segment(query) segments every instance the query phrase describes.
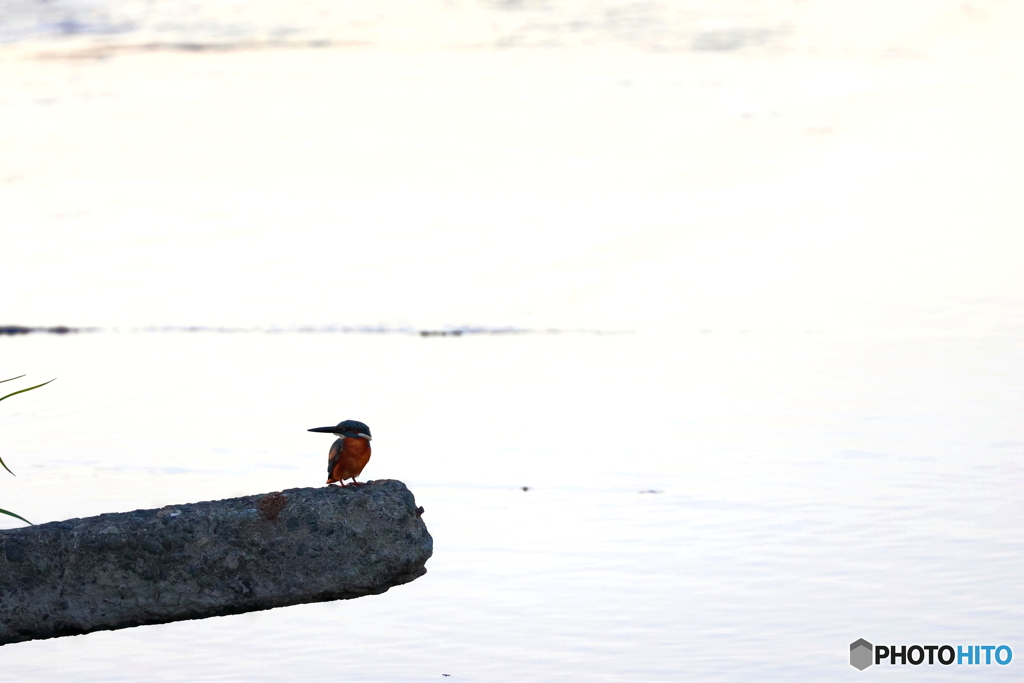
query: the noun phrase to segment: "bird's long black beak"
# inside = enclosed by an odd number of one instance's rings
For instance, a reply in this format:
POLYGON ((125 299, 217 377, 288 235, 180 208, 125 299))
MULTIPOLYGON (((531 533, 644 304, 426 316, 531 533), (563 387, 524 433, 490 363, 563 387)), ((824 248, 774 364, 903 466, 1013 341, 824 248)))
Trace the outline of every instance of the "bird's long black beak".
POLYGON ((308 429, 307 431, 311 432, 328 433, 335 433, 336 428, 338 427, 332 426, 328 427, 324 427, 308 429))

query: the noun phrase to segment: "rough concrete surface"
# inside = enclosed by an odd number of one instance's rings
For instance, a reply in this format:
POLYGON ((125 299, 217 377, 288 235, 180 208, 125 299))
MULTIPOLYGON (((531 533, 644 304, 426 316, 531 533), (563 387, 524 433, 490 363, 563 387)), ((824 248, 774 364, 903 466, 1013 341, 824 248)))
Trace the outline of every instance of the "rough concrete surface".
POLYGON ((293 489, 284 492, 77 519, 0 532, 0 644, 246 612, 304 603, 353 598, 382 592, 423 575, 433 544, 411 492, 400 481, 384 480, 353 488, 328 487, 293 489))

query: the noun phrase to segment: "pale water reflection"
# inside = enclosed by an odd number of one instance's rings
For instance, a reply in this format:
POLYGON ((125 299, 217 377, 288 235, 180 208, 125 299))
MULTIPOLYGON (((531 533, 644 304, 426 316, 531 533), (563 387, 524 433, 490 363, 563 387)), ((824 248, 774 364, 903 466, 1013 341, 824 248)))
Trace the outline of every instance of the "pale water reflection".
MULTIPOLYGON (((346 334, 113 334, 3 339, 5 362, 52 369, 62 378, 5 418, 5 459, 20 476, 5 483, 5 502, 37 521, 322 483, 326 444, 303 430, 318 423, 352 416, 373 425, 375 452, 365 476, 401 478, 414 490, 436 544, 426 577, 372 598, 4 647, 5 680, 434 680, 449 672, 453 680, 823 680, 857 672, 846 662, 848 643, 857 639, 1021 642, 1021 451, 1023 348, 1013 339, 750 334, 421 338, 346 334)), ((918 670, 915 676, 935 681, 946 672, 918 670)))
MULTIPOLYGON (((1024 172, 1021 5, 998 2, 577 2, 231 2, 16 0, 0 16, 0 325, 102 327, 97 334, 0 337, 0 376, 59 381, 1 405, 2 456, 19 476, 0 479, 1 503, 36 522, 322 484, 328 443, 305 429, 351 417, 372 426, 375 452, 364 476, 402 478, 416 494, 436 543, 427 576, 377 597, 0 648, 0 681, 411 680, 535 681, 824 680, 866 675, 848 665, 849 642, 1007 644, 1022 658, 1021 487, 1024 482, 1024 238, 1018 180, 1024 172), (327 332, 342 329, 440 330, 457 327, 625 331, 629 333, 430 336, 327 332)), ((1006 667, 962 667, 955 676, 978 681, 1014 677, 1021 660, 1006 667)), ((914 680, 946 680, 946 668, 914 667, 914 680)))

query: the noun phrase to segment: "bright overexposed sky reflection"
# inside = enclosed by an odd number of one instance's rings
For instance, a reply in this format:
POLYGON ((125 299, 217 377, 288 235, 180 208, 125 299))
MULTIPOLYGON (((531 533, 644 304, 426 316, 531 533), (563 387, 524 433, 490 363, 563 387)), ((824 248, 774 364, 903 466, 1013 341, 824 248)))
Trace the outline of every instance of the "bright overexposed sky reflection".
MULTIPOLYGON (((1019 90, 1008 85, 1020 58, 1005 37, 1013 9, 994 4, 986 20, 950 4, 921 4, 887 24, 857 22, 832 3, 814 3, 797 26, 748 51, 643 50, 608 39, 590 47, 493 49, 425 46, 206 52, 144 51, 97 59, 33 58, 40 49, 81 49, 79 42, 15 43, 0 62, 4 127, 0 137, 0 193, 8 258, 1 275, 9 323, 117 326, 164 325, 512 325, 531 328, 664 329, 1004 328, 1021 324, 1020 208, 1014 197, 1022 150, 1019 90)), ((98 45, 130 43, 130 37, 101 36, 98 45)))

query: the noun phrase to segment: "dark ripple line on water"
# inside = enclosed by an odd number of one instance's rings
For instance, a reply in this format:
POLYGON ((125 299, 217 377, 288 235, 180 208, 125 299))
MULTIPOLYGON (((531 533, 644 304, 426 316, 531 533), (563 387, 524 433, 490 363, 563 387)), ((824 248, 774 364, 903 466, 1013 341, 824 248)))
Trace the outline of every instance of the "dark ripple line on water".
POLYGON ((244 327, 210 326, 151 326, 125 329, 117 328, 54 326, 47 327, 43 326, 37 327, 9 325, 0 327, 0 336, 14 336, 32 334, 109 333, 129 332, 156 333, 259 333, 282 334, 294 333, 311 334, 395 334, 428 337, 455 337, 467 335, 554 334, 590 334, 605 335, 632 334, 630 330, 570 329, 549 328, 545 329, 520 328, 511 326, 499 327, 477 326, 449 326, 432 329, 423 329, 410 326, 388 326, 382 325, 348 326, 329 325, 323 326, 302 325, 292 326, 262 326, 244 327))
POLYGON ((23 326, 9 325, 7 326, 0 326, 0 335, 6 335, 11 336, 35 333, 56 334, 62 334, 98 331, 98 328, 76 328, 64 326, 42 327, 29 327, 23 326))

